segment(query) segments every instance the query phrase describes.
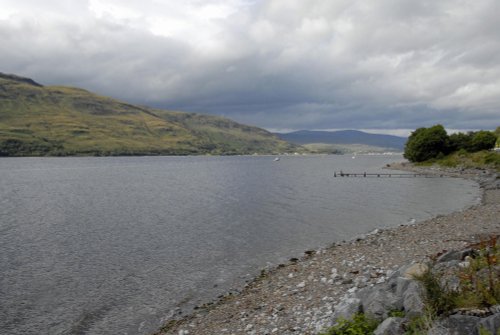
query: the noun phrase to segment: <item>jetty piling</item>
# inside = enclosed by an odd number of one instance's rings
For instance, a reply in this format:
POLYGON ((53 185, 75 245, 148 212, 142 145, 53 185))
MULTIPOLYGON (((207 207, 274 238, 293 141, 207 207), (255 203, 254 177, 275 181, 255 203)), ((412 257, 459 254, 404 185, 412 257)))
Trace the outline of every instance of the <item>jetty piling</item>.
POLYGON ((382 177, 391 178, 393 177, 398 178, 419 178, 417 177, 426 178, 441 178, 445 176, 442 174, 437 174, 403 173, 369 173, 365 172, 359 173, 358 172, 352 173, 346 173, 341 170, 338 174, 335 170, 334 173, 334 177, 358 177, 365 178, 369 177, 384 178, 382 177))

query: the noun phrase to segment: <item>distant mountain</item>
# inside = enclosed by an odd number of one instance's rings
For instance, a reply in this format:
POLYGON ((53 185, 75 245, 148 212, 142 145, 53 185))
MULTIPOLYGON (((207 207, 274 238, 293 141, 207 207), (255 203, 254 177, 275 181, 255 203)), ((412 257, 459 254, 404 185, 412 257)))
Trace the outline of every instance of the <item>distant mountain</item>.
POLYGON ((160 155, 211 154, 221 155, 232 154, 268 154, 298 151, 298 146, 286 142, 266 130, 237 123, 225 118, 200 114, 168 111, 134 105, 94 94, 82 89, 58 86, 43 86, 31 79, 0 73, 0 156, 78 155, 160 155))
POLYGON ((318 144, 341 145, 362 145, 372 147, 385 148, 402 151, 407 140, 407 138, 390 135, 378 134, 373 134, 355 130, 329 131, 316 131, 302 130, 289 133, 275 134, 284 140, 299 145, 318 144))

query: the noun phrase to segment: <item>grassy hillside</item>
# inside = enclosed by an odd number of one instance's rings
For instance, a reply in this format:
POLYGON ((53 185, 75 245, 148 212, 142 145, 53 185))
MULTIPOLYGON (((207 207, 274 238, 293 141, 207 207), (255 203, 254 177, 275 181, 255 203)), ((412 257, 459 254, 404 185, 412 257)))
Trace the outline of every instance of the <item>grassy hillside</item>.
POLYGON ((161 154, 181 155, 188 154, 232 154, 275 153, 295 151, 297 147, 279 139, 270 133, 259 128, 242 125, 224 118, 197 114, 165 111, 132 105, 109 98, 100 96, 81 89, 55 86, 45 87, 30 79, 9 75, 0 74, 0 156, 73 155, 138 155, 161 154))
POLYGON ((154 113, 166 121, 181 125, 187 129, 190 129, 192 134, 198 138, 202 139, 201 145, 204 149, 209 151, 214 154, 225 154, 252 153, 256 152, 265 153, 278 153, 298 151, 303 151, 302 148, 279 139, 274 135, 263 129, 237 123, 222 117, 191 113, 162 111, 157 109, 154 113))

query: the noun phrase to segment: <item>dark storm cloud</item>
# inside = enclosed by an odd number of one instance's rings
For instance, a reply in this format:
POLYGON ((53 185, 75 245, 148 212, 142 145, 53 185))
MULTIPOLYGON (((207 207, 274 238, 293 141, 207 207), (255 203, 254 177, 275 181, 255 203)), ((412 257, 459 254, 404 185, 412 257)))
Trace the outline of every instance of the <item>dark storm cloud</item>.
POLYGON ((410 129, 439 122, 450 128, 491 128, 500 124, 500 64, 497 60, 500 49, 500 21, 496 18, 500 5, 497 1, 450 0, 438 1, 381 0, 373 1, 300 1, 280 0, 258 1, 144 1, 90 0, 74 5, 74 1, 3 1, 4 14, 0 14, 0 41, 4 50, 0 56, 2 71, 25 75, 47 84, 62 84, 78 86, 133 102, 166 108, 220 114, 248 123, 274 129, 333 128, 410 129))

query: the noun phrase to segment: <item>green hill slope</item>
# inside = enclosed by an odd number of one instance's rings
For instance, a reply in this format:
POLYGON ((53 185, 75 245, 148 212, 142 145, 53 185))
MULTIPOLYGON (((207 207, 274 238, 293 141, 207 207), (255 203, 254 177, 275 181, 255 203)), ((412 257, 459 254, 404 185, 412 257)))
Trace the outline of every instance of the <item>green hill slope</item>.
POLYGON ((224 118, 198 114, 166 111, 132 105, 109 98, 100 96, 81 89, 55 86, 43 86, 30 79, 0 73, 0 156, 75 155, 153 155, 157 154, 170 155, 199 154, 266 154, 295 151, 297 147, 282 140, 262 129, 243 125, 224 118))

